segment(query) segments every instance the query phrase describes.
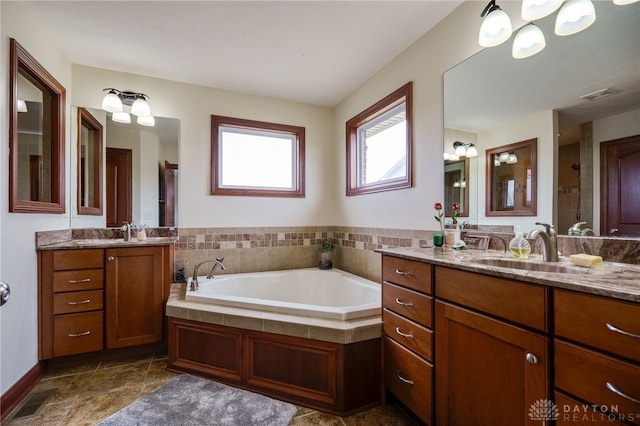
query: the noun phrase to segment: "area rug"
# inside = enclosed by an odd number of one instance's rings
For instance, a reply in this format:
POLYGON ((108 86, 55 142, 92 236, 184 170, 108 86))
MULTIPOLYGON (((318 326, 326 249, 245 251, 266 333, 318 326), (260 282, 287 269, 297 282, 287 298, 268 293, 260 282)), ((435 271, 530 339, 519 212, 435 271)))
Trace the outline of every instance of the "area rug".
POLYGON ((284 426, 289 424, 295 415, 297 410, 294 405, 269 398, 265 396, 225 385, 220 383, 183 374, 172 379, 159 389, 142 397, 103 421, 98 426, 156 426, 160 425, 175 426, 181 425, 198 426, 218 425, 247 426, 254 425, 267 426, 284 426))

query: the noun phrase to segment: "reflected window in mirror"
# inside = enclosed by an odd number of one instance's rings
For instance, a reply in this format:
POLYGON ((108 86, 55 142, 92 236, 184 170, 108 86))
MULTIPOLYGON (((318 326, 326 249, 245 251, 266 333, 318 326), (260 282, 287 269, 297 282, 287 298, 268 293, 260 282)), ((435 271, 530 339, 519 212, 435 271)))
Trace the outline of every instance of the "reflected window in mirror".
POLYGON ((537 149, 537 138, 486 150, 486 216, 537 216, 536 197, 537 191, 536 187, 537 181, 536 177, 537 167, 536 159, 537 149))
POLYGON ((65 129, 64 125, 65 97, 65 88, 15 40, 10 39, 10 117, 9 212, 40 213, 65 213, 65 176, 64 145, 65 129))
POLYGON ((405 85, 351 119, 346 123, 347 153, 347 196, 412 187, 412 166, 411 162, 412 142, 412 81, 405 85))
POLYGON ((444 209, 446 217, 452 217, 453 213, 453 204, 458 203, 460 207, 459 212, 461 217, 469 217, 469 191, 467 186, 469 182, 469 158, 456 161, 445 161, 444 171, 445 173, 445 202, 444 209))
POLYGON ((91 215, 102 215, 103 211, 102 206, 102 152, 103 128, 99 121, 85 108, 78 108, 78 162, 77 191, 78 214, 91 215))

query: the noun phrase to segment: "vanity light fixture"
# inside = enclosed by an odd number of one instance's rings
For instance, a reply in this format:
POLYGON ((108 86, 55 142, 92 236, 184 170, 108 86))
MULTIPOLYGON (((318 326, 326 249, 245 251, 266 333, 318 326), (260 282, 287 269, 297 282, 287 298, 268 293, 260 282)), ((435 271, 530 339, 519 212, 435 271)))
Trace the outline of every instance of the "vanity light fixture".
POLYGON ((464 143, 456 140, 453 144, 454 151, 454 155, 459 158, 460 157, 465 156, 469 158, 478 157, 478 152, 473 143, 464 143))
POLYGON ((20 113, 28 112, 28 110, 27 105, 25 101, 21 99, 18 99, 17 102, 17 112, 20 113))
POLYGON ((155 126, 155 121, 152 115, 150 107, 147 101, 148 96, 142 93, 127 91, 123 91, 113 88, 107 88, 102 91, 108 91, 102 102, 102 107, 105 111, 113 113, 111 120, 122 123, 131 123, 130 113, 132 114, 137 116, 137 123, 146 126, 155 126), (130 112, 125 111, 125 106, 128 107, 130 112))
POLYGON ((509 159, 509 152, 502 152, 499 156, 499 160, 500 162, 504 162, 506 163, 509 159))
POLYGON ((563 5, 556 18, 555 29, 555 33, 560 36, 573 35, 587 28, 596 21, 595 9, 591 0, 567 0, 563 5))
POLYGON ((544 49, 546 45, 545 37, 539 27, 532 23, 529 23, 520 29, 515 37, 512 48, 512 56, 517 59, 523 59, 535 55, 544 49))
POLYGON ((521 14, 523 20, 528 21, 534 21, 545 17, 556 11, 560 7, 564 0, 523 0, 521 14))
POLYGON ((507 161, 505 162, 508 164, 514 164, 518 162, 518 159, 515 153, 513 152, 508 153, 509 157, 507 161))
POLYGON ((509 39, 512 33, 512 25, 509 17, 495 2, 495 0, 491 0, 484 9, 480 16, 484 19, 481 26, 479 34, 479 44, 484 47, 491 47, 499 45, 509 39))

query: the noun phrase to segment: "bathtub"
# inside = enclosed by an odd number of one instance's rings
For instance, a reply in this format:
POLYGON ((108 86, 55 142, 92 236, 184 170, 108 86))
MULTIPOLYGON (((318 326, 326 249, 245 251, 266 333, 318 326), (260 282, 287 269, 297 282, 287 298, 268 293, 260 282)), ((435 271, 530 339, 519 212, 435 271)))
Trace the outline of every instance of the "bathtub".
POLYGON ((381 286, 377 283, 340 270, 320 270, 316 268, 291 270, 221 275, 212 278, 198 277, 199 288, 196 292, 189 290, 191 278, 187 284, 185 300, 190 301, 312 317, 346 320, 381 315, 381 286))

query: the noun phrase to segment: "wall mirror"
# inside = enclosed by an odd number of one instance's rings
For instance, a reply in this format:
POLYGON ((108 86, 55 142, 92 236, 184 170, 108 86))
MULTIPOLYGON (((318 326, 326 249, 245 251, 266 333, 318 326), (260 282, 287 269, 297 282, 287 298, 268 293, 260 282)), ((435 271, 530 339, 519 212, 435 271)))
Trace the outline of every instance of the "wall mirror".
POLYGON ((521 224, 524 231, 536 228, 535 221, 546 218, 556 224, 559 233, 567 235, 567 228, 579 218, 600 235, 600 143, 637 134, 640 121, 640 76, 638 72, 640 35, 637 24, 640 19, 640 2, 619 6, 610 1, 594 2, 597 18, 592 26, 573 36, 559 37, 554 34, 555 13, 535 22, 546 37, 546 48, 538 54, 525 59, 513 59, 511 53, 513 37, 502 45, 485 49, 444 73, 444 147, 450 149, 451 139, 447 135, 453 132, 471 137, 456 136, 457 141, 475 142, 479 154, 478 169, 469 179, 479 181, 477 204, 472 200, 471 210, 478 208, 478 224, 521 224), (532 138, 538 138, 538 162, 541 168, 538 177, 537 218, 522 217, 506 220, 486 216, 484 203, 486 167, 485 150, 532 138), (489 133, 505 128, 505 123, 526 123, 503 138, 487 137, 489 133), (539 112, 545 113, 544 127, 537 122, 532 124, 525 119, 539 112))
POLYGON ((504 146, 488 149, 485 154, 487 175, 486 176, 486 216, 535 216, 537 212, 536 199, 537 195, 536 184, 537 166, 536 162, 537 140, 533 139, 504 146))
POLYGON ((103 125, 85 108, 78 108, 77 137, 77 167, 78 171, 77 178, 77 200, 78 214, 95 215, 103 215, 102 202, 103 150, 103 125))
POLYGON ((15 40, 10 39, 10 115, 9 196, 9 211, 31 213, 65 213, 65 88, 15 40))
POLYGON ((470 159, 466 158, 455 161, 446 161, 444 166, 445 176, 445 185, 444 208, 445 216, 451 217, 453 213, 453 204, 458 203, 460 207, 459 212, 461 217, 469 217, 469 192, 467 188, 467 184, 469 180, 469 167, 470 159))
MULTIPOLYGON (((155 126, 142 126, 135 123, 117 123, 110 119, 110 114, 98 109, 85 108, 103 125, 104 134, 101 165, 103 169, 103 214, 93 219, 87 216, 71 215, 71 228, 102 227, 120 227, 124 221, 152 227, 177 226, 179 218, 177 209, 179 168, 178 161, 180 121, 172 118, 155 117, 155 126)), ((82 160, 72 159, 73 168, 72 173, 79 174, 82 160)), ((72 107, 72 113, 80 115, 81 107, 72 107)), ((79 125, 75 132, 82 131, 79 125)))

